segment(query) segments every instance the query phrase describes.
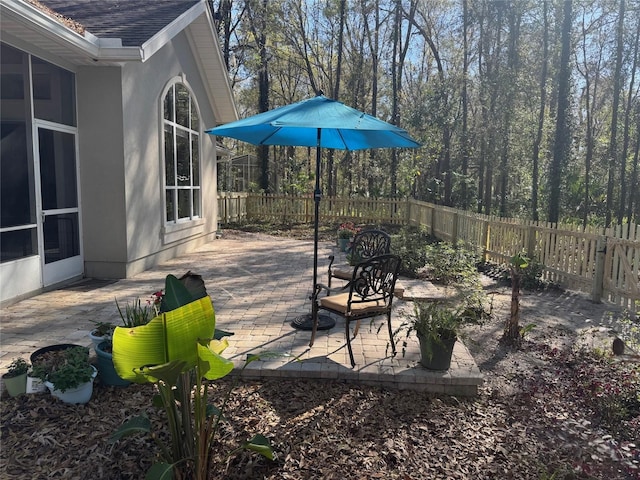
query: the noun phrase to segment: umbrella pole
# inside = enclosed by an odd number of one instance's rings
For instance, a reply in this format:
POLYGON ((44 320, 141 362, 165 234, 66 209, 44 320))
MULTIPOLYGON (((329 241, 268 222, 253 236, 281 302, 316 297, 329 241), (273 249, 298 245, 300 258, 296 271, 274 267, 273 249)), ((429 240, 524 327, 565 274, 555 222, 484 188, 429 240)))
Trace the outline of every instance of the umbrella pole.
POLYGON ((312 294, 315 298, 317 283, 318 246, 319 240, 319 209, 322 193, 320 187, 321 161, 321 153, 320 149, 321 141, 321 129, 318 127, 317 134, 316 161, 316 173, 314 195, 314 253, 313 286, 313 292, 312 294))
MULTIPOLYGON (((321 129, 317 128, 317 135, 316 160, 316 173, 314 195, 314 246, 313 269, 313 288, 311 298, 312 302, 316 301, 317 276, 318 258, 319 228, 319 207, 322 195, 320 187, 321 161, 321 129)), ((305 314, 294 319, 290 324, 295 328, 303 330, 313 330, 313 314, 305 314)), ((324 330, 332 328, 335 324, 335 320, 328 315, 322 314, 318 314, 318 321, 317 330, 324 330)))

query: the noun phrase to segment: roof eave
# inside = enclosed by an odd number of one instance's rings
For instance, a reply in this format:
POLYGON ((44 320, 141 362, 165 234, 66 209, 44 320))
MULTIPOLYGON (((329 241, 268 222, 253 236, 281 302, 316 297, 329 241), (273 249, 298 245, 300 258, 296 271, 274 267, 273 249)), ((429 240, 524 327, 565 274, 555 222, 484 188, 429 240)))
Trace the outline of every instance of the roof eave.
MULTIPOLYGON (((225 92, 231 104, 230 109, 231 111, 229 116, 225 115, 220 112, 215 112, 222 123, 228 123, 239 119, 239 115, 237 109, 230 80, 226 68, 218 38, 215 27, 213 23, 213 18, 209 15, 206 16, 212 36, 216 58, 216 59, 220 66, 221 77, 220 80, 224 85, 225 92)), ((212 94, 209 88, 209 90, 210 96, 212 94)))
POLYGON ((3 0, 1 4, 3 19, 14 21, 54 42, 65 45, 70 49, 94 61, 118 62, 127 61, 143 61, 143 50, 138 47, 122 47, 120 39, 100 39, 87 31, 82 35, 61 23, 46 13, 30 4, 19 0, 3 0))

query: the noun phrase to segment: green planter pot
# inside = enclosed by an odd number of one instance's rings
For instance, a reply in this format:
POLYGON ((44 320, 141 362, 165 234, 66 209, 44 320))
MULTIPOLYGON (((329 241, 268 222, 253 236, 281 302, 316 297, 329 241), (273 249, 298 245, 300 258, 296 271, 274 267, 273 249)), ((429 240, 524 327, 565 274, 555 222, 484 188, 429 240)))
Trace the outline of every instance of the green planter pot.
POLYGON ((95 350, 97 358, 97 367, 100 377, 101 382, 106 385, 115 386, 126 386, 130 384, 130 382, 119 377, 114 367, 112 354, 107 350, 111 343, 107 341, 103 341, 95 347, 95 350))
POLYGON ((435 341, 418 336, 420 345, 421 357, 420 363, 427 369, 441 371, 450 369, 453 350, 455 344, 457 340, 457 337, 441 339, 439 341, 435 341))
POLYGON ((338 238, 338 245, 341 252, 346 252, 348 244, 349 244, 350 240, 349 238, 338 238))
POLYGON ((13 377, 8 377, 4 375, 2 377, 3 382, 10 396, 13 397, 26 393, 27 372, 13 377))

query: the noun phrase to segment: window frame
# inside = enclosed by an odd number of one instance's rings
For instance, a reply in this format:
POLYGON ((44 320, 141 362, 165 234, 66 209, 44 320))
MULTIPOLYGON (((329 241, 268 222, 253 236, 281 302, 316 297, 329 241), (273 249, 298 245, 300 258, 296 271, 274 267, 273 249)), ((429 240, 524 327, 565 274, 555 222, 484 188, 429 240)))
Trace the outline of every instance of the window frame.
POLYGON ((199 106, 196 98, 186 79, 181 75, 170 80, 165 87, 160 98, 160 127, 162 195, 162 211, 164 235, 166 243, 199 233, 204 223, 203 213, 202 182, 202 124, 199 106), (189 173, 188 185, 180 185, 178 178, 178 132, 185 133, 188 145, 189 173), (180 87, 184 88, 188 95, 187 127, 177 122, 177 111, 176 90, 180 87), (171 144, 173 180, 172 184, 168 185, 167 178, 167 134, 171 135, 171 144), (187 216, 180 217, 179 202, 178 198, 181 191, 187 191, 189 196, 187 216), (165 118, 165 108, 167 97, 171 92, 171 119, 165 118), (174 207, 172 220, 168 218, 168 204, 167 197, 171 194, 171 201, 174 207), (194 175, 194 145, 197 149, 197 179, 194 175), (194 129, 192 114, 197 115, 197 125, 194 129))

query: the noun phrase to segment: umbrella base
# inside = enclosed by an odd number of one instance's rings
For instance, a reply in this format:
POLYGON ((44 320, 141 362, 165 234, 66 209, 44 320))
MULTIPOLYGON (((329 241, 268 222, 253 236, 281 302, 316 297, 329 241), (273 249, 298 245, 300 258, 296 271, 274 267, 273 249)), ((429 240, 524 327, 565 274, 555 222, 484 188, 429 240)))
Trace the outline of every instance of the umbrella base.
MULTIPOLYGON (((312 314, 307 314, 296 317, 291 323, 291 327, 301 330, 305 330, 312 331, 313 325, 312 314)), ((333 318, 327 315, 323 314, 318 314, 318 323, 317 330, 326 330, 330 329, 334 327, 336 322, 333 318)))

